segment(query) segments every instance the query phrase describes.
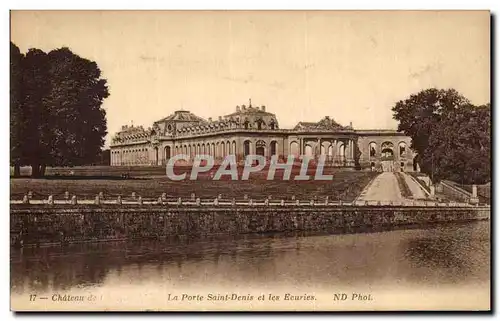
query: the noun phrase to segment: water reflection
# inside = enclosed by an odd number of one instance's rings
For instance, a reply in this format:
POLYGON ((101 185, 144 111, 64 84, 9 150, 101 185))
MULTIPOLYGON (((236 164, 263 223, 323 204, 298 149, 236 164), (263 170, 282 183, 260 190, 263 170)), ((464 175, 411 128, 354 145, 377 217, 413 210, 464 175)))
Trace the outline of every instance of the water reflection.
POLYGON ((448 225, 430 229, 408 230, 361 234, 340 235, 251 235, 232 238, 214 238, 202 240, 184 239, 172 240, 71 245, 66 247, 11 249, 11 285, 13 293, 61 291, 74 288, 99 287, 136 284, 169 284, 186 288, 215 284, 230 287, 235 285, 255 288, 277 286, 306 286, 316 288, 329 288, 341 286, 374 286, 382 284, 466 284, 474 282, 489 282, 490 249, 489 221, 459 225, 448 225))
POLYGON ((475 227, 470 225, 456 229, 442 228, 424 232, 421 237, 407 240, 408 241, 401 244, 401 249, 404 253, 404 256, 410 265, 408 276, 413 281, 424 279, 444 284, 460 283, 464 277, 469 280, 476 279, 480 280, 482 276, 487 276, 490 272, 490 263, 489 230, 487 225, 483 223, 482 228, 475 227), (436 232, 440 237, 435 237, 436 232))

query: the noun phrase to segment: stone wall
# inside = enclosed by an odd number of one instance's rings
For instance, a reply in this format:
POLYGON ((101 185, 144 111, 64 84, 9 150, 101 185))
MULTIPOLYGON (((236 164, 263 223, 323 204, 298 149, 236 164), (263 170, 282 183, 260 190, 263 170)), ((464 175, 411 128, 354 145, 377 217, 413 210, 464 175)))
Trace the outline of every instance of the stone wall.
POLYGON ((490 207, 433 207, 357 206, 334 207, 326 206, 286 206, 280 207, 258 206, 223 206, 201 207, 175 206, 169 207, 152 205, 148 206, 132 205, 122 207, 110 205, 44 205, 11 204, 10 223, 11 246, 23 246, 59 243, 128 239, 176 237, 181 236, 200 237, 221 234, 231 234, 300 231, 323 231, 333 233, 347 233, 363 230, 385 230, 401 226, 448 222, 462 222, 490 218, 490 207))

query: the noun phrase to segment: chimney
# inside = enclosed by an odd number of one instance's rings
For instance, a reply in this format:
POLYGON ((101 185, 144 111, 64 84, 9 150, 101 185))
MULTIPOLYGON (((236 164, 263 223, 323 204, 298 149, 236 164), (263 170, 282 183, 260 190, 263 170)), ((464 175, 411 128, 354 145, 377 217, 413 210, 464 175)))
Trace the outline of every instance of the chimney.
POLYGON ((351 121, 349 126, 352 128, 352 121, 351 121))
POLYGON ((246 110, 246 106, 244 105, 242 105, 242 110, 246 110))
POLYGON ((262 105, 264 106, 261 106, 261 110, 265 112, 266 110, 266 106, 262 105))
POLYGON ((219 116, 219 121, 222 122, 222 116, 219 116))
POLYGON ((212 117, 209 117, 208 120, 210 122, 212 122, 212 117))
POLYGON ((240 106, 236 106, 236 112, 240 112, 240 106))

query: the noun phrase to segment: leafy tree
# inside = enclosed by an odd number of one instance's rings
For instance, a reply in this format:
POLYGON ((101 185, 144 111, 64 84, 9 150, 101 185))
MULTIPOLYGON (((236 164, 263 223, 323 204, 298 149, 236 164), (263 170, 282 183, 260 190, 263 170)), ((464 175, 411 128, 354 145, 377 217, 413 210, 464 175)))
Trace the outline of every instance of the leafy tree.
POLYGON ((418 154, 422 154, 428 146, 430 136, 432 132, 438 125, 441 120, 442 115, 449 112, 462 105, 468 103, 468 100, 453 89, 446 90, 431 88, 412 95, 408 99, 399 101, 392 109, 394 113, 394 118, 399 121, 398 130, 404 132, 412 138, 412 143, 411 148, 415 150, 418 154))
POLYGON ((477 107, 469 104, 459 107, 452 113, 443 118, 439 126, 431 136, 429 146, 423 157, 424 162, 433 164, 433 170, 431 174, 434 180, 448 179, 465 184, 483 184, 491 180, 491 130, 490 125, 491 117, 489 104, 477 107))
POLYGON ((48 153, 51 147, 51 138, 50 134, 51 126, 48 122, 49 116, 49 112, 44 104, 45 100, 51 89, 47 80, 49 76, 47 68, 48 62, 47 54, 41 50, 37 49, 31 49, 27 52, 23 62, 23 85, 24 96, 22 108, 22 112, 26 118, 25 123, 25 131, 22 139, 23 153, 25 156, 28 164, 32 165, 32 176, 37 177, 41 175, 40 170, 40 166, 48 161, 48 153))
POLYGON ((55 49, 48 54, 38 49, 30 49, 24 57, 15 45, 11 43, 11 163, 15 168, 15 174, 19 174, 16 168, 20 165, 32 165, 32 175, 36 177, 44 174, 46 166, 68 166, 89 164, 99 160, 107 129, 105 112, 101 107, 103 101, 109 94, 105 79, 101 79, 101 72, 96 63, 75 54, 67 48, 55 49))
POLYGON ((101 148, 104 144, 104 138, 107 133, 106 118, 106 113, 101 107, 103 100, 109 96, 106 80, 100 78, 101 72, 96 63, 73 54, 68 48, 62 48, 50 52, 48 55, 51 62, 49 79, 52 89, 46 100, 46 104, 52 116, 51 122, 53 126, 52 137, 53 146, 50 155, 52 165, 67 166, 91 164, 98 160, 101 152, 101 148))
POLYGON ((395 119, 399 121, 398 129, 413 138, 411 148, 417 152, 417 158, 422 172, 428 174, 434 182, 447 179, 465 183, 483 183, 490 179, 490 105, 475 107, 468 100, 453 89, 443 90, 431 88, 410 96, 408 99, 397 102, 393 109, 395 119))
POLYGON ((22 112, 23 92, 23 88, 22 84, 23 78, 21 65, 24 57, 17 46, 10 41, 10 162, 13 167, 14 165, 14 176, 20 176, 20 167, 23 163, 22 137, 24 136, 25 125, 24 127, 25 120, 22 112))

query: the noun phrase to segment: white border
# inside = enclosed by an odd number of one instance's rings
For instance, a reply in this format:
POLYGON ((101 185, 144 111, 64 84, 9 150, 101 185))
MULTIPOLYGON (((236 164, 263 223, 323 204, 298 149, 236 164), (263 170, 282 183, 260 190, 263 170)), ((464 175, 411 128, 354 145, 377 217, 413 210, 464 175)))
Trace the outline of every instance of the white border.
MULTIPOLYGON (((2 20, 1 26, 2 48, 0 52, 4 68, 8 68, 9 52, 9 9, 41 9, 48 10, 52 9, 121 10, 139 9, 144 10, 157 10, 161 9, 180 10, 185 9, 194 10, 215 9, 230 10, 277 10, 281 9, 290 10, 310 9, 327 10, 382 10, 386 9, 409 10, 436 10, 440 9, 455 10, 491 10, 494 15, 499 13, 499 0, 449 1, 430 0, 410 1, 381 1, 359 0, 334 2, 322 0, 299 1, 295 0, 283 1, 256 0, 230 1, 212 1, 208 3, 201 1, 186 0, 171 2, 145 0, 137 1, 119 1, 105 3, 101 0, 73 1, 19 1, 5 0, 1 2, 2 10, 0 16, 2 20)), ((1 109, 4 125, 0 127, 3 132, 0 141, 3 152, 1 171, 6 176, 3 180, 2 193, 4 210, 0 213, 5 221, 0 225, 4 227, 2 242, 4 242, 0 248, 0 252, 2 256, 1 291, 1 301, 2 320, 9 320, 15 317, 9 310, 10 283, 9 232, 8 216, 9 212, 9 189, 7 172, 9 160, 7 151, 9 146, 9 117, 8 108, 9 104, 8 69, 2 73, 0 89, 2 93, 3 104, 1 109)), ((239 317, 256 317, 260 319, 273 318, 288 318, 288 315, 235 315, 239 317)), ((421 315, 420 317, 439 320, 456 317, 454 315, 421 315)), ((336 315, 326 315, 336 319, 353 318, 354 316, 336 315)), ((96 318, 101 318, 105 317, 118 318, 122 315, 91 315, 96 318)), ((23 316, 23 320, 31 320, 39 316, 35 315, 23 316)), ((161 316, 175 319, 186 315, 165 315, 161 316)), ((63 315, 58 317, 64 319, 70 319, 73 315, 63 315)), ((497 138, 493 150, 500 150, 497 138)), ((498 33, 494 32, 494 41, 498 44, 498 33)), ((374 316, 380 318, 391 317, 385 314, 374 316)), ((133 318, 141 319, 146 315, 134 315, 133 318)), ((498 231, 498 217, 495 221, 495 231, 498 231)), ((219 315, 205 316, 217 320, 219 315)), ((300 318, 308 319, 311 315, 301 315, 300 318)), ((498 88, 498 82, 492 91, 496 92, 498 88)), ((472 316, 468 315, 467 318, 479 318, 480 316, 472 316)), ((393 317, 401 318, 408 316, 394 315, 393 317)), ((355 316, 358 318, 363 318, 368 316, 355 316)), ((494 122, 499 123, 496 116, 494 122)), ((493 134, 498 138, 496 130, 493 134)), ((47 319, 54 315, 46 315, 47 319)), ((493 107, 496 102, 492 101, 493 107)), ((493 178, 497 179, 498 174, 493 178)), ((492 240, 496 241, 496 236, 492 240)))

